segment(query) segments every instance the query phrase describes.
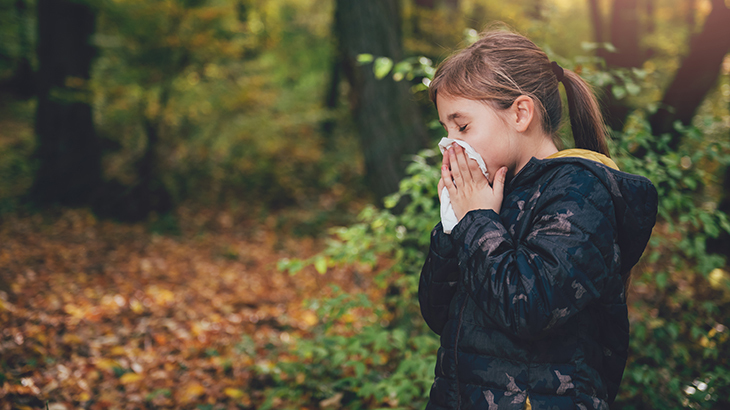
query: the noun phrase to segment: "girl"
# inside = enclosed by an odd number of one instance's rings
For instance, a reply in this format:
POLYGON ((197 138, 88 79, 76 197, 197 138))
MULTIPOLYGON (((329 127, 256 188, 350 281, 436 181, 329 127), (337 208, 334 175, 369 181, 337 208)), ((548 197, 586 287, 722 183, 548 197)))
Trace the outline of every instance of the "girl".
POLYGON ((448 235, 439 223, 432 232, 430 249, 420 277, 419 299, 424 320, 441 339, 428 409, 606 409, 615 399, 627 358, 629 330, 625 292, 631 270, 643 251, 656 219, 657 193, 648 179, 619 171, 608 155, 606 133, 594 94, 579 76, 550 62, 545 53, 523 36, 502 30, 484 33, 479 41, 446 60, 438 69, 429 91, 449 138, 468 143, 482 156, 488 170, 486 177, 461 146, 453 144, 444 154, 439 191, 447 189, 458 223, 448 235), (572 131, 577 149, 558 151, 556 141, 562 110, 558 85, 562 82, 566 91, 572 131))

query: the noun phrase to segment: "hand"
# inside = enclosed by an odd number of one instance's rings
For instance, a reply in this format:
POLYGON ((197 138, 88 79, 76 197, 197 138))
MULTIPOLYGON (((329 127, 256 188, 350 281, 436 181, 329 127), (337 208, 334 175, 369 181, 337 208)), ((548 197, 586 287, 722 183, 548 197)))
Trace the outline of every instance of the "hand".
POLYGON ((499 214, 503 197, 504 185, 507 171, 507 167, 501 167, 494 176, 493 182, 490 186, 488 179, 482 173, 476 161, 470 159, 463 148, 457 144, 453 144, 445 153, 443 160, 441 171, 442 176, 439 182, 439 197, 443 186, 447 188, 457 220, 461 220, 465 214, 472 210, 481 209, 491 209, 499 214))

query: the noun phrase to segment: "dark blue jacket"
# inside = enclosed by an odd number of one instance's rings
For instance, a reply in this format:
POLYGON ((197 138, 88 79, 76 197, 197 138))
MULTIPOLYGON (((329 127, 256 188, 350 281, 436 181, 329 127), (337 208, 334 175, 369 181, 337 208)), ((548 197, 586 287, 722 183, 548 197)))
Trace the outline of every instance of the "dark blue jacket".
POLYGON ((420 278, 419 299, 423 316, 430 328, 441 336, 433 384, 427 409, 524 409, 528 396, 533 409, 606 409, 615 398, 627 358, 629 327, 623 278, 637 262, 647 243, 656 219, 657 193, 649 179, 615 170, 593 161, 579 158, 533 159, 505 187, 502 209, 499 215, 490 209, 468 212, 449 235, 444 234, 440 222, 432 232, 430 250, 420 278))

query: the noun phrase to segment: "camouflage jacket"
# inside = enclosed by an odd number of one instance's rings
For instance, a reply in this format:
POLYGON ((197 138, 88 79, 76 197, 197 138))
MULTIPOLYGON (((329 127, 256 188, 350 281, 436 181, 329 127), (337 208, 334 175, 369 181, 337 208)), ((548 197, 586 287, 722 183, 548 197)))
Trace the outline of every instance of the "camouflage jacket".
POLYGON ((656 219, 657 193, 649 179, 615 170, 593 161, 579 158, 533 159, 506 185, 500 215, 489 209, 468 212, 449 235, 443 234, 440 222, 432 232, 430 249, 420 277, 419 299, 423 317, 431 329, 442 337, 427 409, 524 409, 528 396, 532 409, 606 409, 615 398, 627 358, 629 327, 622 275, 627 274, 643 252, 656 219))

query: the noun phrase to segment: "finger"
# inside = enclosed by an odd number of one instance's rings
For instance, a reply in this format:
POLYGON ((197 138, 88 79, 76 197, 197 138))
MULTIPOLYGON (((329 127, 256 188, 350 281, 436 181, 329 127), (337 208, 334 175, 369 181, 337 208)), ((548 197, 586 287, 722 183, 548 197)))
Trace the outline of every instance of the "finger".
POLYGON ((508 168, 503 166, 497 172, 494 179, 493 184, 493 190, 495 194, 500 197, 503 195, 504 187, 506 179, 506 176, 508 168))
MULTIPOLYGON (((453 181, 452 173, 448 166, 442 164, 441 171, 441 177, 440 184, 441 188, 440 191, 445 187, 449 190, 450 194, 455 188, 453 181)), ((439 195, 442 193, 439 191, 439 195)))
POLYGON ((470 160, 466 151, 463 147, 459 146, 457 153, 456 151, 457 156, 457 160, 459 164, 459 168, 463 175, 464 181, 468 180, 469 181, 474 180, 474 176, 471 171, 469 162, 476 162, 470 160))
POLYGON ((480 167, 476 160, 469 160, 468 163, 471 174, 473 178, 477 181, 486 182, 488 183, 487 179, 482 172, 480 167))
POLYGON ((445 186, 444 182, 443 177, 439 179, 437 191, 439 199, 440 201, 441 194, 445 186))
MULTIPOLYGON (((453 185, 458 186, 463 186, 463 178, 459 164, 457 158, 456 149, 452 147, 449 152, 450 175, 453 180, 453 185)), ((449 186, 447 180, 447 189, 449 186)))
POLYGON ((494 178, 493 185, 493 190, 494 196, 497 201, 493 208, 494 211, 499 214, 500 213, 506 176, 508 170, 507 167, 501 167, 497 172, 494 178))

